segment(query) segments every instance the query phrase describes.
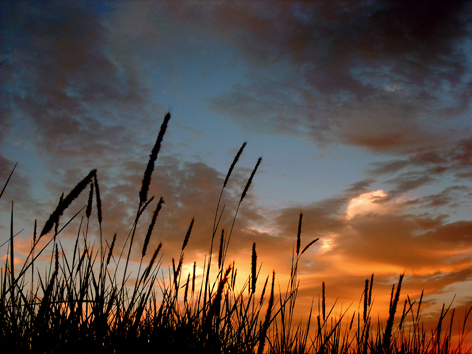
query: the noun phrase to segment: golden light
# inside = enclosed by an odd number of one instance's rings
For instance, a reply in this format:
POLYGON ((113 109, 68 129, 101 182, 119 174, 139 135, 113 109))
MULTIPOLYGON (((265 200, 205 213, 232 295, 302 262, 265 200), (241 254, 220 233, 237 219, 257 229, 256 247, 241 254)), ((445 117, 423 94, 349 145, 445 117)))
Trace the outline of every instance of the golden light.
POLYGON ((348 220, 359 214, 374 213, 384 213, 388 210, 388 206, 381 202, 385 200, 389 195, 384 191, 379 189, 371 192, 364 193, 357 197, 352 199, 348 204, 346 212, 346 217, 348 220))

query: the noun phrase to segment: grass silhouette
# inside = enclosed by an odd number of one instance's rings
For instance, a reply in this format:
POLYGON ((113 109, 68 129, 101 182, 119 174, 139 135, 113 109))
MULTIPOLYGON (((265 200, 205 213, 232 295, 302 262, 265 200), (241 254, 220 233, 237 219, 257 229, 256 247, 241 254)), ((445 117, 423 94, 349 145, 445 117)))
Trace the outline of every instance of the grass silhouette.
MULTIPOLYGON (((436 328, 429 333, 423 327, 421 319, 422 296, 416 303, 408 298, 399 312, 399 302, 403 273, 392 289, 388 319, 384 328, 380 320, 375 327, 371 316, 374 275, 365 281, 361 310, 348 316, 346 310, 335 316, 334 307, 326 309, 325 286, 323 282, 318 316, 314 315, 312 306, 305 324, 294 321, 294 314, 299 285, 297 276, 299 263, 304 252, 319 239, 312 240, 301 250, 302 213, 300 214, 289 279, 284 291, 276 289, 276 273, 267 276, 259 294, 255 288, 261 285, 256 242, 252 247, 250 273, 240 289, 236 286, 237 270, 234 263, 227 264, 226 257, 237 213, 261 162, 259 158, 240 197, 230 231, 221 230, 217 262, 212 262, 214 244, 224 208, 220 208, 221 196, 246 143, 242 145, 228 171, 216 207, 208 258, 204 262, 202 279, 198 278, 194 261, 192 274, 184 275, 182 269, 185 249, 191 236, 194 220, 190 222, 178 259, 172 259, 168 280, 162 274, 162 242, 148 254, 149 239, 164 201, 161 197, 152 213, 152 218, 145 235, 137 274, 132 276, 128 270, 138 225, 143 214, 154 201, 154 197, 148 198, 148 191, 154 167, 171 116, 166 114, 143 177, 136 214, 126 241, 118 255, 115 245, 116 233, 110 241, 102 238, 102 204, 96 170, 92 171, 65 196, 61 196, 57 208, 52 212, 38 237, 36 221, 31 250, 17 274, 13 262, 15 254, 13 228, 14 218, 12 205, 9 247, 0 280, 0 352, 35 352, 47 353, 79 352, 126 353, 130 352, 199 353, 471 353, 472 349, 462 346, 468 333, 467 324, 472 307, 466 311, 459 340, 453 344, 452 337, 454 310, 443 307, 436 328), (86 225, 81 224, 72 249, 67 255, 60 238, 66 226, 85 209, 86 225), (88 203, 59 229, 59 221, 64 212, 81 193, 89 188, 88 203), (94 199, 99 227, 98 237, 89 234, 88 225, 94 199), (38 257, 50 252, 49 265, 43 275, 34 272, 38 257), (90 238, 99 240, 98 250, 90 242, 90 238)), ((0 199, 13 173, 13 169, 0 194, 0 199)))

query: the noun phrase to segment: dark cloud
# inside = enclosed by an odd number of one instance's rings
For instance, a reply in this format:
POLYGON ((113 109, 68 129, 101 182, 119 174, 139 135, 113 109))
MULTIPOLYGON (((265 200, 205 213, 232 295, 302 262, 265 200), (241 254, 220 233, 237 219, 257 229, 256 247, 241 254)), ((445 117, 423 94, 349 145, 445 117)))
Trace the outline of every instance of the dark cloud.
MULTIPOLYGON (((11 2, 3 7, 5 22, 2 32, 4 43, 1 54, 9 59, 2 72, 5 76, 2 87, 2 112, 6 114, 2 124, 6 131, 17 117, 25 136, 19 140, 32 144, 40 157, 45 160, 45 165, 54 175, 54 180, 44 182, 47 190, 53 191, 39 214, 34 215, 40 225, 54 209, 61 191, 67 192, 93 168, 97 168, 101 189, 105 237, 109 242, 116 231, 119 242, 124 242, 132 225, 137 205, 139 188, 147 159, 147 155, 158 132, 158 122, 154 116, 163 117, 160 107, 150 98, 153 94, 136 53, 156 47, 156 38, 166 31, 177 34, 173 29, 157 27, 154 17, 150 23, 145 20, 154 8, 160 15, 161 5, 144 5, 130 18, 126 9, 133 4, 124 3, 122 7, 104 9, 95 3, 31 2, 11 2), (119 23, 127 17, 130 22, 119 23)), ((165 139, 154 175, 151 190, 156 199, 143 216, 132 253, 137 257, 150 221, 152 211, 161 195, 166 202, 158 219, 152 244, 163 241, 166 252, 175 258, 191 219, 195 216, 195 223, 188 247, 189 256, 203 254, 209 250, 216 204, 223 181, 220 173, 208 165, 200 162, 190 163, 166 155, 169 146, 165 139)), ((225 209, 220 226, 229 232, 240 194, 250 174, 236 168, 222 201, 225 209)), ((237 238, 251 239, 250 225, 262 218, 253 205, 252 196, 247 194, 233 231, 234 255, 247 246, 237 238)), ((88 199, 85 191, 62 218, 67 221, 88 199)), ((72 224, 70 237, 75 237, 78 225, 72 224)), ((90 224, 91 234, 98 232, 97 225, 90 224)), ((147 54, 145 61, 155 57, 147 54)))
POLYGON ((414 190, 422 186, 433 182, 435 180, 429 175, 423 174, 419 175, 415 173, 410 174, 408 173, 398 175, 394 180, 387 181, 387 183, 391 183, 395 185, 395 195, 401 195, 409 191, 414 190))
POLYGON ((446 168, 453 166, 455 170, 460 170, 470 172, 470 164, 472 160, 472 138, 469 138, 456 141, 454 143, 441 146, 441 149, 427 151, 416 154, 413 158, 413 162, 419 165, 422 164, 431 164, 446 168))
POLYGON ((444 189, 438 193, 417 198, 416 199, 407 201, 408 204, 418 205, 421 207, 432 208, 436 208, 444 206, 447 206, 451 208, 463 207, 470 204, 471 193, 468 187, 464 186, 452 186, 444 189))
POLYGON ((397 197, 409 192, 428 185, 441 183, 441 180, 449 180, 449 186, 444 188, 443 192, 417 199, 415 203, 419 203, 423 206, 436 207, 442 205, 447 205, 454 206, 467 204, 467 196, 470 194, 468 185, 472 171, 470 161, 472 157, 471 142, 471 138, 447 143, 438 144, 434 146, 408 156, 404 159, 397 159, 384 162, 371 164, 372 168, 368 169, 368 174, 378 179, 386 177, 385 183, 394 187, 388 192, 391 198, 397 197))
MULTIPOLYGON (((470 19, 467 2, 459 1, 451 5, 448 1, 414 3, 386 1, 352 3, 341 1, 321 2, 312 3, 291 3, 265 2, 250 6, 234 3, 217 5, 205 14, 209 23, 216 27, 218 35, 235 45, 254 68, 248 72, 247 83, 238 85, 230 92, 212 100, 210 105, 221 113, 232 115, 246 126, 257 127, 261 121, 272 121, 272 129, 286 132, 286 127, 312 136, 317 142, 336 141, 351 145, 363 146, 376 151, 407 152, 450 138, 439 127, 448 119, 457 118, 469 108, 467 66, 465 42, 470 33, 470 19)), ((259 128, 271 129, 262 123, 259 128)))
POLYGON ((296 207, 280 209, 279 214, 274 220, 274 228, 279 231, 279 235, 296 235, 298 220, 298 216, 301 211, 304 215, 303 222, 303 227, 304 233, 318 237, 322 237, 328 234, 333 233, 341 232, 345 226, 345 222, 343 216, 350 201, 354 198, 370 191, 371 185, 375 181, 371 179, 367 179, 352 184, 342 195, 337 196, 321 200, 310 205, 305 205, 296 207))
MULTIPOLYGON (((164 198, 164 204, 159 214, 150 244, 151 248, 162 242, 166 261, 179 256, 181 246, 191 220, 196 219, 186 252, 186 260, 203 262, 202 255, 209 253, 217 203, 225 176, 213 168, 201 162, 184 162, 168 156, 164 156, 158 159, 152 179, 149 197, 154 196, 154 200, 141 217, 133 244, 132 259, 139 259, 142 245, 155 207, 160 197, 164 198)), ((101 179, 100 171, 98 172, 103 212, 103 235, 110 243, 114 234, 117 233, 117 250, 121 247, 132 228, 139 201, 138 195, 145 166, 145 163, 127 163, 121 174, 109 185, 101 179)), ((251 226, 263 218, 254 206, 252 193, 250 189, 241 206, 232 234, 229 257, 233 260, 241 253, 251 249, 252 242, 267 236, 256 234, 251 230, 251 226)), ((219 246, 219 237, 222 228, 230 232, 237 205, 248 176, 247 172, 236 167, 229 181, 221 202, 220 211, 224 208, 215 240, 215 253, 219 246)), ((65 220, 87 202, 86 191, 62 219, 65 220)), ((95 220, 90 226, 90 235, 97 235, 98 231, 95 220)), ((77 235, 73 226, 69 235, 73 238, 77 235)))
POLYGON ((33 144, 37 152, 48 161, 47 167, 53 170, 78 164, 92 165, 93 161, 102 160, 103 165, 118 157, 124 158, 141 146, 135 138, 135 132, 146 131, 154 122, 154 114, 162 116, 162 112, 150 99, 150 91, 138 72, 139 63, 127 61, 108 50, 109 40, 109 28, 105 25, 101 14, 102 9, 89 2, 79 4, 68 2, 7 2, 3 5, 2 56, 8 59, 2 70, 2 101, 3 125, 8 125, 15 119, 23 131, 20 138, 33 144))

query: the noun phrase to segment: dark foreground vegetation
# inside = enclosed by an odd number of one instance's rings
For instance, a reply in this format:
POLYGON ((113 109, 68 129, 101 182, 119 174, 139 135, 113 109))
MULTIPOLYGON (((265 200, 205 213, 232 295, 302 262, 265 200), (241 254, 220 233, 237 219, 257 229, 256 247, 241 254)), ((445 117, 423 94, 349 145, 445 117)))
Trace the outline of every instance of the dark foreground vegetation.
MULTIPOLYGON (((155 249, 148 249, 150 237, 163 202, 147 197, 154 165, 171 115, 167 113, 145 171, 139 196, 139 204, 126 241, 121 250, 115 247, 116 237, 102 237, 101 202, 96 170, 92 171, 65 196, 61 197, 57 207, 39 233, 35 223, 32 247, 21 269, 14 268, 15 244, 13 230, 13 208, 9 247, 0 282, 0 353, 34 352, 39 353, 148 353, 421 353, 471 353, 472 349, 464 346, 470 307, 461 323, 462 332, 458 340, 452 341, 454 311, 444 307, 433 330, 424 330, 421 319, 422 299, 399 304, 403 274, 392 288, 388 320, 374 324, 371 317, 373 275, 365 281, 361 310, 348 316, 346 311, 337 315, 325 305, 324 285, 317 315, 310 313, 304 325, 293 319, 298 289, 297 271, 300 258, 316 239, 301 248, 302 214, 299 220, 298 233, 295 238, 290 280, 283 291, 277 286, 275 273, 259 280, 256 245, 252 247, 251 271, 242 288, 236 286, 237 271, 234 262, 227 264, 226 258, 232 230, 221 230, 219 225, 223 208, 217 201, 213 231, 209 238, 209 254, 203 266, 203 276, 198 278, 195 262, 191 273, 182 274, 184 252, 192 232, 193 219, 182 242, 180 257, 169 264, 169 273, 162 272, 162 243, 155 249), (73 248, 66 252, 60 239, 70 220, 59 226, 61 215, 79 195, 89 190, 88 203, 72 219, 84 212, 73 248), (138 238, 142 244, 138 274, 132 274, 128 267, 131 263, 133 245, 138 238), (156 205, 146 234, 138 234, 136 230, 141 218, 151 205, 156 205), (98 217, 98 234, 90 236, 88 229, 94 199, 98 217), (47 270, 36 270, 38 258, 50 254, 47 270)), ((237 203, 238 211, 260 163, 259 158, 237 203)), ((223 184, 221 195, 244 148, 243 144, 230 167, 223 184)))

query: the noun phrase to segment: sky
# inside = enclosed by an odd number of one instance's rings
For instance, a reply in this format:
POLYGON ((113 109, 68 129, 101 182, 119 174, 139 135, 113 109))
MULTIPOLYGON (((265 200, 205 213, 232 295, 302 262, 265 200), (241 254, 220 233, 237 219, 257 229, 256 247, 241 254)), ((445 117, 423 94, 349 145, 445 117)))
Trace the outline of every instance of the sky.
MULTIPOLYGON (((166 259, 177 258, 190 220, 196 220, 185 256, 188 263, 201 262, 208 253, 216 205, 226 173, 243 141, 248 143, 222 197, 225 209, 220 226, 229 229, 243 188, 260 155, 263 159, 238 213, 228 255, 243 272, 250 269, 251 246, 255 241, 263 275, 275 270, 281 282, 286 279, 296 239, 299 214, 303 212, 302 247, 315 238, 321 238, 303 255, 300 265, 300 300, 302 304, 318 298, 324 281, 329 304, 358 307, 365 280, 375 273, 373 296, 381 316, 387 315, 391 287, 405 271, 403 295, 417 300, 424 289, 426 308, 436 309, 444 303, 460 308, 472 304, 472 39, 472 7, 468 1, 335 1, 304 2, 136 1, 1 1, 0 6, 0 184, 2 188, 14 165, 18 164, 0 203, 0 243, 9 239, 12 202, 14 207, 17 250, 28 249, 35 218, 41 227, 55 208, 62 192, 67 193, 92 169, 97 168, 102 198, 104 237, 110 241, 115 232, 122 243, 131 226, 139 200, 138 195, 144 170, 166 112, 172 115, 153 174, 150 195, 157 197, 148 215, 160 196, 166 200, 150 243, 155 247, 162 240, 166 259)), ((72 215, 86 203, 86 194, 70 205, 72 215)), ((71 226, 71 240, 78 231, 71 226)))

